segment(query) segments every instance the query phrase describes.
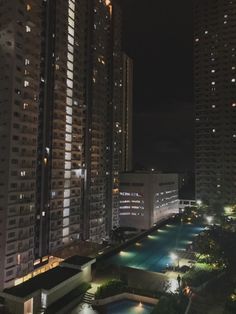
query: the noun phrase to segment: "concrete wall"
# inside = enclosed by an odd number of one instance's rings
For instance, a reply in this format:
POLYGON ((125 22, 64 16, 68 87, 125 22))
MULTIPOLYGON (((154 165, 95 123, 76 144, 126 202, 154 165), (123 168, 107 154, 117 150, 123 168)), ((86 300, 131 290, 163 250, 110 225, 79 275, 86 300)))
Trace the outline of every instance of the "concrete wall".
POLYGON ((5 301, 6 307, 10 310, 8 311, 12 314, 19 314, 24 313, 24 303, 20 302, 16 300, 12 300, 6 299, 6 303, 5 301))
POLYGON ((27 298, 25 299, 16 297, 2 293, 2 295, 5 299, 5 302, 6 306, 11 314, 24 314, 24 303, 28 300, 32 298, 33 298, 33 314, 38 314, 39 310, 41 307, 41 291, 39 290, 27 298))
POLYGON ((64 296, 84 282, 90 281, 91 280, 86 280, 90 278, 89 275, 89 271, 87 268, 86 270, 74 276, 68 280, 62 283, 56 287, 46 292, 47 294, 47 306, 48 306, 55 302, 59 299, 64 296))
POLYGON ((126 267, 121 267, 120 271, 122 278, 122 279, 126 281, 129 287, 137 288, 140 289, 148 291, 165 291, 167 286, 168 286, 169 280, 169 279, 166 275, 161 273, 151 272, 143 270, 126 267))
POLYGON ((105 305, 122 300, 126 300, 126 299, 138 302, 140 302, 155 305, 157 304, 158 300, 153 298, 143 296, 129 293, 123 293, 121 294, 120 294, 110 297, 104 299, 96 300, 95 300, 91 303, 96 306, 101 306, 105 305))

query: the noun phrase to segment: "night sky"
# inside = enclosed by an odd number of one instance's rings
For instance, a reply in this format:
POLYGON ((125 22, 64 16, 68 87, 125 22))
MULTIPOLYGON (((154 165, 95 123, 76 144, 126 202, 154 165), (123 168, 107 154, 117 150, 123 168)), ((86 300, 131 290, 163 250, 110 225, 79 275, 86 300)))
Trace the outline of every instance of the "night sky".
POLYGON ((180 172, 193 170, 193 140, 194 136, 193 119, 193 56, 192 47, 193 29, 192 6, 192 0, 124 0, 124 49, 134 60, 134 165, 136 169, 147 168, 155 168, 166 172, 175 171, 180 172))

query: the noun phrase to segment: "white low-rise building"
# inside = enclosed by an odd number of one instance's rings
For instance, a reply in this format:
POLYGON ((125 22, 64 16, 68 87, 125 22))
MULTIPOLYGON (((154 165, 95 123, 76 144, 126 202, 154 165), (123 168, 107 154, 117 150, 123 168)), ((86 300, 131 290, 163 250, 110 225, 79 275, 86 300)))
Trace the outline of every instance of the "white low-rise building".
POLYGON ((178 174, 167 174, 152 172, 131 172, 121 174, 120 191, 120 212, 119 214, 121 227, 134 227, 138 229, 149 229, 157 222, 171 215, 179 212, 178 189, 178 174))

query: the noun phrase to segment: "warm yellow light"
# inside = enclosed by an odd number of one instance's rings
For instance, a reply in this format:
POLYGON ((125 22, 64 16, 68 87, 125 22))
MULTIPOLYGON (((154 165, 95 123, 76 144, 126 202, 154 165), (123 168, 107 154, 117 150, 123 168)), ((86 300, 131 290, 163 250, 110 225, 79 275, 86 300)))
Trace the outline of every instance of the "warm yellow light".
POLYGON ((112 15, 112 5, 110 0, 104 0, 106 6, 109 7, 110 15, 111 17, 112 15))

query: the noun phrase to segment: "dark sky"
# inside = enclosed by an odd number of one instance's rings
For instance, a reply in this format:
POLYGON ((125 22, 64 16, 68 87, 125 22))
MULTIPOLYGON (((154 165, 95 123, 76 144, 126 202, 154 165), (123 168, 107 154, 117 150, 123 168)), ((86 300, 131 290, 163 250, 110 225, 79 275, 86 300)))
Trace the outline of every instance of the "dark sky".
POLYGON ((134 60, 134 163, 136 168, 145 167, 159 169, 163 171, 184 171, 193 169, 193 94, 192 47, 193 25, 191 0, 124 0, 124 49, 134 60))

